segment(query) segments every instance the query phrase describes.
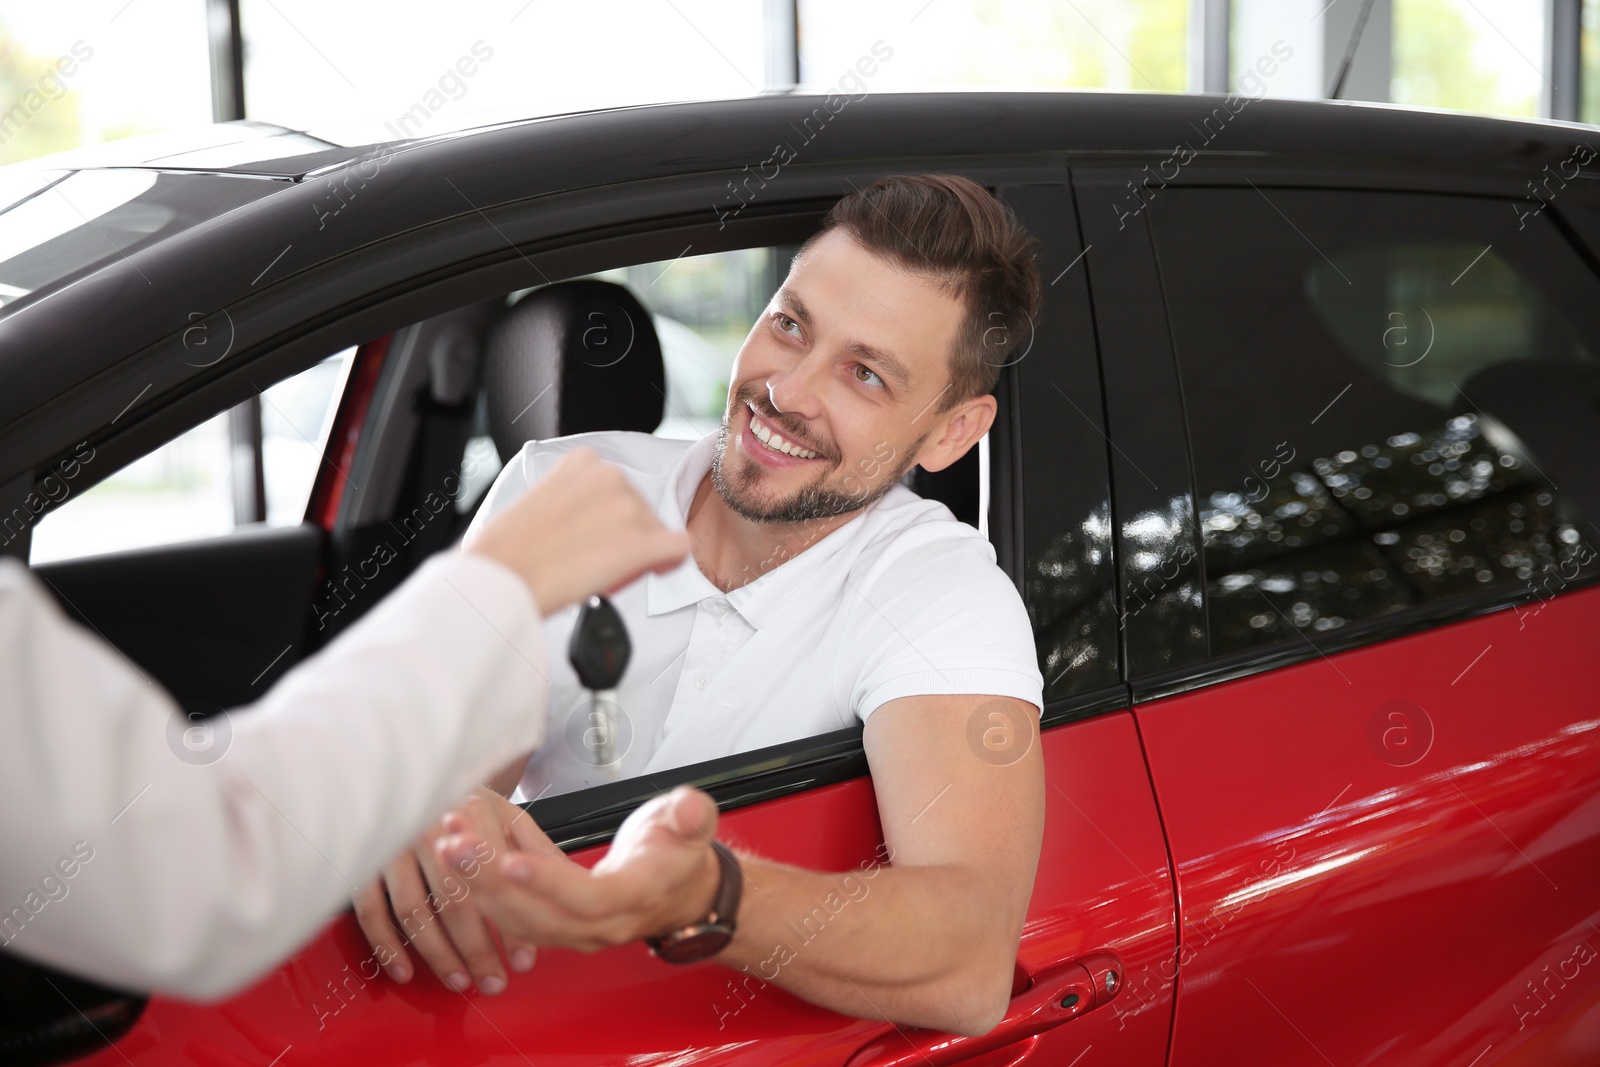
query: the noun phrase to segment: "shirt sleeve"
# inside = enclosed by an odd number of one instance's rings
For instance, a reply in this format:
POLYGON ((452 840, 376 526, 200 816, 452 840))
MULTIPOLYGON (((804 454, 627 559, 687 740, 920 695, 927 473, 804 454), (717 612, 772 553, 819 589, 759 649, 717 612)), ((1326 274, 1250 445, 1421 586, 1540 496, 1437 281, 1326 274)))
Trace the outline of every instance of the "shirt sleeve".
POLYGON ((431 558, 389 596, 316 655, 296 666, 256 703, 199 723, 184 721, 171 697, 110 646, 66 618, 33 574, 14 559, 0 559, 0 654, 7 668, 0 708, 6 742, 0 749, 0 813, 5 853, 0 869, 0 941, 8 950, 112 985, 209 999, 236 991, 293 952, 432 820, 507 759, 538 745, 544 728, 547 671, 539 615, 524 581, 503 565, 478 555, 449 550, 431 558))
POLYGON ((914 543, 887 562, 870 566, 851 578, 844 593, 849 599, 843 649, 854 651, 852 706, 863 723, 882 704, 904 696, 978 694, 1017 698, 1042 709, 1043 686, 1027 611, 1014 585, 994 563, 993 547, 979 537, 923 536, 913 530, 900 535, 914 543))

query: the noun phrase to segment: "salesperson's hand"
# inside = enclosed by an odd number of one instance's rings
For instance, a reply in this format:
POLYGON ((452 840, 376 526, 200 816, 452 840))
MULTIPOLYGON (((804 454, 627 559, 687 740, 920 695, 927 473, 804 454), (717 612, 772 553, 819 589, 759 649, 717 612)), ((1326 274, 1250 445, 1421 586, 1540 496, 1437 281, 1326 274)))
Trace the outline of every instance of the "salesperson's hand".
POLYGON ((691 548, 686 531, 666 529, 651 505, 629 484, 620 469, 602 460, 592 448, 578 446, 567 453, 550 471, 516 501, 493 516, 462 550, 490 557, 518 572, 530 586, 540 615, 546 617, 593 594, 611 592, 650 571, 665 572, 679 565, 691 548))
POLYGON ((501 959, 501 946, 513 970, 526 971, 534 965, 536 944, 521 938, 504 937, 500 948, 472 895, 481 866, 514 849, 566 859, 564 854, 537 826, 530 815, 486 787, 480 787, 425 832, 412 847, 396 856, 379 877, 355 896, 355 915, 373 951, 373 958, 396 982, 409 982, 415 970, 406 948, 410 947, 443 983, 460 993, 475 983, 481 993, 493 995, 505 990, 509 974, 501 959), (442 835, 472 833, 477 851, 474 861, 447 869, 435 854, 434 844, 442 835))

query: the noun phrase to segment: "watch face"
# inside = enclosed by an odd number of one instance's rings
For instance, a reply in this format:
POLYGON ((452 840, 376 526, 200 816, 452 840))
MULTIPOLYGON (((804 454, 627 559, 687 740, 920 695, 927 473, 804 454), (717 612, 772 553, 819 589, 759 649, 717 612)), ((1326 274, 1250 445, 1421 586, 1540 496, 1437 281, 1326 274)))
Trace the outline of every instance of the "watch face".
POLYGON ((707 924, 667 944, 662 945, 656 952, 659 958, 671 963, 684 963, 693 962, 707 958, 722 950, 731 940, 733 932, 721 925, 707 924))

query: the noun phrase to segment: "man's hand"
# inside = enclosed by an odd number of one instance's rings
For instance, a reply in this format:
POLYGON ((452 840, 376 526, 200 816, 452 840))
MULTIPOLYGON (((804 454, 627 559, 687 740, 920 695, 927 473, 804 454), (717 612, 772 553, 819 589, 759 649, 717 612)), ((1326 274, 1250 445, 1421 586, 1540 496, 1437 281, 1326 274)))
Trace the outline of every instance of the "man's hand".
MULTIPOLYGON (((881 858, 844 871, 810 870, 739 853, 744 879, 735 937, 714 959, 725 967, 749 973, 818 1005, 858 1016, 970 1035, 989 1033, 1007 1009, 1043 834, 1044 772, 1037 706, 1016 698, 979 694, 905 696, 878 707, 863 731, 882 831, 881 858)), ((702 792, 681 787, 631 813, 606 856, 590 871, 549 849, 541 855, 521 848, 483 860, 490 841, 460 818, 434 846, 444 868, 472 876, 473 903, 508 939, 591 951, 669 932, 706 915, 714 901, 720 868, 710 842, 717 825, 716 805, 702 792)))
MULTIPOLYGON (((378 959, 396 981, 408 982, 413 972, 404 946, 408 941, 438 977, 457 992, 475 983, 481 992, 492 995, 504 990, 507 977, 488 925, 477 906, 479 883, 487 865, 512 851, 507 843, 530 854, 564 856, 524 811, 491 790, 481 787, 391 862, 381 877, 355 896, 355 911, 360 925, 378 959), (476 850, 459 869, 445 869, 435 854, 434 843, 443 835, 472 831, 476 850)), ((522 938, 506 937, 505 948, 514 970, 525 971, 533 967, 536 946, 522 938)))
POLYGON ((650 571, 665 572, 677 566, 690 552, 687 532, 666 529, 650 504, 628 482, 619 468, 600 459, 592 448, 580 447, 572 449, 532 488, 485 523, 463 550, 489 557, 519 573, 529 585, 540 615, 546 617, 595 593, 610 593, 650 571))
POLYGON ((681 785, 670 794, 659 796, 632 812, 622 824, 608 852, 591 871, 556 851, 520 848, 483 863, 478 858, 486 839, 471 830, 436 840, 437 856, 455 872, 477 867, 473 883, 474 902, 500 929, 505 938, 543 945, 553 945, 588 952, 670 932, 704 917, 712 909, 720 878, 720 865, 710 843, 718 823, 715 803, 705 792, 681 785))

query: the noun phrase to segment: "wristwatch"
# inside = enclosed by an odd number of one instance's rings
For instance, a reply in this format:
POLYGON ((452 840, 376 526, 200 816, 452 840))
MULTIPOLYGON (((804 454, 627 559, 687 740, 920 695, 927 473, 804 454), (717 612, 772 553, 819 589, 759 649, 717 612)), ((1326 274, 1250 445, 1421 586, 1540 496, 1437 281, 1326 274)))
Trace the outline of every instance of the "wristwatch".
POLYGON ((658 937, 643 938, 652 954, 667 962, 677 964, 696 962, 711 957, 727 946, 734 936, 736 914, 742 891, 742 872, 735 855, 719 841, 713 840, 711 844, 719 859, 720 879, 718 890, 711 910, 705 918, 658 937))

